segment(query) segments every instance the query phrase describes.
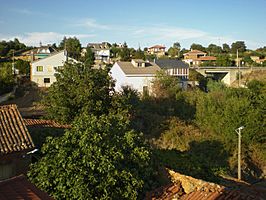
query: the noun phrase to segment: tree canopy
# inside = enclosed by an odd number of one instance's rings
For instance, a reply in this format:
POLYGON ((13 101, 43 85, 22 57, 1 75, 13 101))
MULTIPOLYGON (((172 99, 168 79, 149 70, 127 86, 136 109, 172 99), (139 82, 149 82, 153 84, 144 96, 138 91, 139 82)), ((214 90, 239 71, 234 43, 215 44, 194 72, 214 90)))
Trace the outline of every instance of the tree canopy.
POLYGON ((121 115, 115 114, 96 116, 84 112, 74 121, 72 129, 66 132, 62 137, 48 140, 43 149, 44 157, 37 163, 32 166, 29 175, 30 179, 39 187, 50 194, 56 199, 137 199, 144 186, 144 179, 152 172, 149 165, 150 159, 150 152, 145 146, 140 134, 130 129, 127 119, 121 115))
POLYGON ((75 37, 71 37, 67 38, 65 36, 59 45, 59 48, 62 49, 66 49, 70 57, 74 58, 75 59, 79 60, 80 56, 81 48, 81 44, 79 40, 75 37))
POLYGON ((106 113, 111 103, 111 96, 109 95, 113 90, 113 83, 110 78, 107 70, 103 69, 95 70, 90 67, 80 63, 65 63, 64 67, 58 70, 59 73, 56 74, 57 81, 50 87, 46 96, 44 96, 43 103, 46 108, 47 112, 47 117, 63 123, 71 123, 76 116, 81 110, 85 110, 89 113, 92 113, 96 115, 100 115, 106 113))

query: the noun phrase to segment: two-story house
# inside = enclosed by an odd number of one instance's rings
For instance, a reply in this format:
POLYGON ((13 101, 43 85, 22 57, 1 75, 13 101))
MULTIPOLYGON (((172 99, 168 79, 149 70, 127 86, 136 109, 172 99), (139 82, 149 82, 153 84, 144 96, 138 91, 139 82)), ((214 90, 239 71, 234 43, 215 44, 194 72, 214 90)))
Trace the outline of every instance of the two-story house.
POLYGON ((71 60, 75 62, 78 62, 73 59, 68 57, 66 51, 62 50, 62 51, 54 53, 47 57, 32 62, 31 65, 31 81, 36 83, 39 87, 50 87, 51 84, 56 81, 55 73, 57 73, 57 69, 63 66, 65 62, 71 60))
POLYGON ((103 63, 110 63, 110 47, 108 43, 107 42, 103 42, 101 43, 89 43, 87 46, 92 49, 93 53, 94 53, 95 61, 96 64, 103 63))
POLYGON ((110 71, 110 74, 115 81, 116 81, 115 88, 116 92, 121 90, 123 86, 129 86, 141 93, 147 93, 151 91, 152 85, 152 81, 156 75, 157 72, 161 70, 159 66, 153 62, 150 62, 139 59, 134 59, 130 62, 116 62, 113 66, 110 71))
POLYGON ((164 46, 158 45, 153 46, 148 48, 148 53, 152 55, 156 55, 158 57, 163 56, 165 55, 165 51, 166 47, 164 46))
POLYGON ((183 53, 184 58, 183 61, 187 63, 191 66, 198 66, 204 62, 212 61, 216 61, 216 57, 212 56, 207 56, 207 53, 197 50, 192 50, 188 52, 184 54, 183 53))

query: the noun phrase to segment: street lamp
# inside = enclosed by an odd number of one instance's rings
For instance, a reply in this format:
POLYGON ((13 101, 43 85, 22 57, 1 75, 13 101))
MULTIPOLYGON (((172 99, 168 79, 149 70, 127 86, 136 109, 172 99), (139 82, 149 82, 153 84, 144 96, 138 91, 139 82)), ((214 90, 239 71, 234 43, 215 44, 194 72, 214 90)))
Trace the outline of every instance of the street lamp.
POLYGON ((236 131, 238 135, 238 179, 241 180, 241 130, 245 129, 244 128, 244 126, 242 126, 238 128, 234 131, 236 131))

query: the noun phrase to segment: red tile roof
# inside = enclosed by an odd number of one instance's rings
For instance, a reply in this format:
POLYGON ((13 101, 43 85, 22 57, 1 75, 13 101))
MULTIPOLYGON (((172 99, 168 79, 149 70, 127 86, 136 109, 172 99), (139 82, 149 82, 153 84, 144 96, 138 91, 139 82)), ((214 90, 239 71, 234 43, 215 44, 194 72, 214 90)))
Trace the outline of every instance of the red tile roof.
POLYGON ((212 56, 204 56, 200 57, 196 59, 193 60, 206 61, 215 61, 216 59, 216 57, 212 56))
POLYGON ((159 45, 154 45, 156 46, 149 47, 149 49, 156 48, 165 49, 167 47, 159 45))
POLYGON ((40 190, 33 184, 28 181, 24 175, 20 175, 20 176, 15 177, 2 181, 0 181, 0 200, 11 200, 15 199, 20 200, 51 200, 54 198, 48 197, 50 196, 46 193, 40 190))
POLYGON ((173 182, 173 185, 167 185, 163 187, 157 189, 151 192, 146 195, 146 200, 168 200, 172 199, 191 200, 232 200, 230 199, 237 200, 264 200, 266 196, 266 189, 264 189, 254 185, 250 185, 244 182, 236 182, 233 186, 229 187, 230 186, 224 186, 208 182, 188 176, 183 175, 173 171, 169 170, 169 174, 173 182))
POLYGON ((56 128, 71 128, 71 126, 69 125, 63 125, 52 120, 36 119, 24 119, 24 122, 27 127, 42 127, 49 128, 47 127, 56 128))
POLYGON ((16 105, 7 105, 5 106, 0 106, 0 155, 5 154, 17 152, 27 150, 32 150, 34 147, 33 141, 19 112, 16 105))
POLYGON ((208 54, 204 52, 199 50, 193 50, 192 48, 192 50, 188 52, 183 54, 184 55, 191 55, 194 54, 192 55, 197 54, 208 54))

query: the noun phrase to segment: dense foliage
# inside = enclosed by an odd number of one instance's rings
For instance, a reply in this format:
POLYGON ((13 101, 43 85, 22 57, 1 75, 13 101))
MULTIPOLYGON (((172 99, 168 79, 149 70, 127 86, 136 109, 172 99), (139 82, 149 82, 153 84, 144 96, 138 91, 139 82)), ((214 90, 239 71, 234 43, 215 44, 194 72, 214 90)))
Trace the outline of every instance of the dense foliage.
POLYGON ((111 96, 109 95, 113 90, 112 86, 113 84, 109 76, 108 75, 108 71, 104 69, 97 70, 93 69, 89 66, 85 66, 80 63, 66 63, 62 69, 60 69, 56 75, 57 81, 49 88, 48 93, 44 98, 43 103, 46 106, 48 114, 48 118, 64 123, 71 123, 76 116, 82 111, 86 111, 89 113, 93 113, 96 115, 106 114, 111 104, 111 96))
POLYGON ((57 74, 57 82, 51 86, 44 100, 49 117, 64 123, 71 123, 72 128, 68 130, 61 136, 48 139, 42 149, 42 157, 38 162, 31 166, 29 177, 36 185, 44 190, 57 199, 132 199, 143 198, 144 193, 155 183, 151 180, 154 174, 151 163, 151 153, 140 133, 132 129, 130 120, 133 116, 134 112, 133 106, 138 100, 136 92, 128 88, 124 88, 124 92, 118 93, 113 92, 113 82, 108 75, 107 70, 97 70, 79 63, 66 63, 63 69, 59 70, 60 74, 57 74))
POLYGON ((48 140, 46 144, 43 148, 44 157, 39 162, 32 166, 29 175, 31 181, 57 199, 137 199, 144 185, 144 180, 152 172, 149 165, 150 153, 143 143, 143 140, 138 133, 130 129, 126 118, 118 114, 96 116, 84 113, 74 121, 72 129, 66 132, 62 137, 48 140))
POLYGON ((19 41, 16 37, 13 42, 12 40, 11 40, 7 42, 8 41, 4 41, 4 40, 0 42, 0 57, 10 57, 13 55, 13 51, 14 53, 20 50, 24 50, 27 49, 25 44, 19 42, 19 41))
POLYGON ((238 127, 243 126, 245 127, 242 133, 242 149, 243 153, 242 162, 244 178, 248 180, 251 178, 259 178, 266 163, 266 151, 265 147, 266 137, 265 121, 266 95, 266 82, 252 81, 246 86, 249 88, 228 88, 224 85, 218 82, 209 82, 207 85, 208 89, 208 93, 199 90, 187 91, 164 89, 165 84, 169 85, 169 79, 163 79, 161 78, 156 80, 162 84, 155 83, 154 87, 162 86, 159 91, 161 95, 147 97, 141 101, 140 109, 135 121, 135 128, 145 133, 145 134, 155 146, 155 154, 157 155, 158 161, 162 165, 196 177, 212 181, 216 181, 219 174, 226 174, 235 176, 237 167, 237 147, 238 137, 235 131, 238 127))
POLYGON ((0 95, 6 93, 6 92, 10 92, 13 88, 14 84, 15 86, 15 81, 13 72, 12 67, 12 63, 7 62, 5 63, 0 63, 0 95))

